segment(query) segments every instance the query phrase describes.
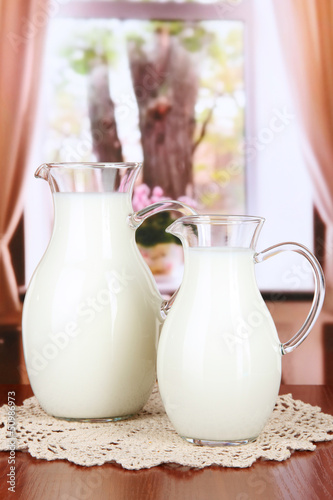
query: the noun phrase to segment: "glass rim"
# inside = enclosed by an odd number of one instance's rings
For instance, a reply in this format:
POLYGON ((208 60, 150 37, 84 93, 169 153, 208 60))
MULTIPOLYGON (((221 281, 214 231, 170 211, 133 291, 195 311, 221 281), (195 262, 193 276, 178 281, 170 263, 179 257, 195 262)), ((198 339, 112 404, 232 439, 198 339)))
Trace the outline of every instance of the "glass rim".
POLYGON ((264 223, 265 219, 264 217, 248 215, 233 215, 211 214, 200 214, 196 215, 191 215, 182 217, 175 220, 185 224, 202 224, 207 223, 219 225, 235 224, 250 223, 264 223))
POLYGON ((43 165, 50 168, 68 168, 72 169, 85 168, 93 168, 91 169, 98 168, 134 168, 142 166, 143 162, 56 162, 54 163, 44 163, 43 165))

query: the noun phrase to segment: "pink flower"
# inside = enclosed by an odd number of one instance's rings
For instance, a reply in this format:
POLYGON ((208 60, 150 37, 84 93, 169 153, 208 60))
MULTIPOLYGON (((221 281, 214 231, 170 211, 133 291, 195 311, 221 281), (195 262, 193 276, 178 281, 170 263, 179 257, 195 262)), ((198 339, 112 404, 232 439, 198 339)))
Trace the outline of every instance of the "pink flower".
POLYGON ((148 197, 149 195, 151 190, 150 189, 145 183, 141 184, 136 187, 134 192, 139 196, 143 196, 144 195, 148 197))
POLYGON ((163 189, 159 186, 155 186, 152 191, 151 202, 152 203, 156 203, 161 201, 161 200, 165 201, 170 199, 169 197, 165 197, 164 194, 163 189))
MULTIPOLYGON (((145 184, 141 184, 135 188, 132 201, 133 209, 136 211, 141 210, 152 204, 157 202, 170 200, 172 198, 164 196, 164 190, 159 186, 155 186, 152 190, 145 184)), ((193 208, 197 208, 198 204, 195 200, 187 196, 182 196, 177 199, 180 201, 187 204, 193 208)))
POLYGON ((132 202, 133 207, 135 211, 141 210, 145 208, 151 204, 149 197, 150 192, 150 188, 145 184, 141 184, 135 188, 133 197, 132 202))
POLYGON ((155 196, 160 198, 162 197, 164 192, 162 188, 159 186, 155 186, 152 191, 152 196, 155 196))

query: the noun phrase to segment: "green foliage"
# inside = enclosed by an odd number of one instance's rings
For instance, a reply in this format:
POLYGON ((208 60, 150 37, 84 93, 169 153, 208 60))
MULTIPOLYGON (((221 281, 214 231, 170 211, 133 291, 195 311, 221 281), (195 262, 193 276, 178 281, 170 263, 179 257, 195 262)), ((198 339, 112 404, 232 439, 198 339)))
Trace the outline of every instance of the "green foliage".
POLYGON ((226 36, 225 41, 228 48, 228 56, 229 58, 238 59, 243 57, 243 38, 240 34, 240 33, 239 29, 234 29, 226 36))
POLYGON ((136 32, 130 32, 132 33, 128 33, 126 38, 128 43, 130 43, 133 45, 135 45, 136 49, 141 51, 145 43, 145 41, 143 37, 136 32))
MULTIPOLYGON (((155 21, 151 21, 147 26, 147 32, 157 33, 162 31, 167 33, 171 36, 177 38, 180 44, 188 51, 192 53, 196 53, 203 50, 206 50, 213 41, 214 43, 215 35, 204 27, 202 24, 194 22, 176 21, 161 21, 157 20, 155 21)), ((137 40, 141 45, 143 41, 143 38, 137 40)), ((130 38, 135 41, 134 37, 130 38)))
POLYGON ((142 224, 136 231, 136 239, 137 243, 145 247, 151 247, 159 243, 172 243, 181 244, 179 239, 170 234, 165 232, 165 230, 174 220, 171 216, 169 212, 161 212, 149 218, 145 221, 142 224))
POLYGON ((169 21, 171 22, 165 21, 154 20, 149 23, 148 28, 148 32, 151 32, 166 31, 172 36, 179 36, 183 33, 184 29, 184 22, 182 21, 169 21))
POLYGON ((208 166, 204 163, 198 163, 194 165, 194 170, 196 173, 201 171, 205 171, 207 167, 208 166))
POLYGON ((101 62, 112 65, 116 62, 117 54, 115 41, 112 32, 106 29, 96 27, 86 31, 78 31, 72 35, 76 43, 71 43, 63 48, 60 55, 64 57, 68 62, 70 67, 77 73, 83 75, 88 74, 92 67, 97 62, 101 62))
POLYGON ((216 192, 211 192, 207 191, 207 192, 203 194, 200 201, 207 207, 211 207, 212 206, 217 202, 219 198, 219 194, 216 192))

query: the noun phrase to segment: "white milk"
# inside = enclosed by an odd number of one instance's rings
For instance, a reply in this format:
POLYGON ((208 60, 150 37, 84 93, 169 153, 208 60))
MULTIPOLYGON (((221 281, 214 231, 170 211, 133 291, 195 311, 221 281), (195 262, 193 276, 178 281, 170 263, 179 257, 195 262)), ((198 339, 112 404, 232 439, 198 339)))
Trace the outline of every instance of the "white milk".
POLYGON ((178 433, 184 437, 212 441, 233 441, 250 439, 258 436, 273 409, 279 389, 281 373, 281 355, 280 344, 273 321, 256 285, 252 250, 224 248, 187 248, 185 255, 185 274, 180 291, 163 327, 159 344, 157 368, 160 391, 168 415, 178 433))
POLYGON ((142 407, 148 398, 156 378, 156 358, 157 336, 160 320, 159 314, 161 299, 155 287, 151 273, 144 264, 135 243, 135 232, 127 225, 127 216, 133 211, 128 194, 114 193, 55 193, 54 197, 55 211, 54 231, 48 248, 31 281, 24 304, 23 321, 23 337, 25 357, 30 381, 34 392, 42 407, 51 415, 69 418, 98 418, 119 417, 135 413, 142 407))

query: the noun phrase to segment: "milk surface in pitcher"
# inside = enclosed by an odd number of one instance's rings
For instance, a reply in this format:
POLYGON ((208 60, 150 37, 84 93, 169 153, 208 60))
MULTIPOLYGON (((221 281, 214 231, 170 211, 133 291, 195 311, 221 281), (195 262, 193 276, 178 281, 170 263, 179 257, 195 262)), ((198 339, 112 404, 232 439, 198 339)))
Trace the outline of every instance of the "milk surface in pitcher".
POLYGON ((256 285, 252 249, 208 247, 206 248, 185 248, 185 272, 181 288, 164 324, 159 344, 158 359, 158 377, 160 389, 167 412, 177 431, 181 436, 210 441, 240 440, 258 436, 275 405, 281 379, 281 348, 274 323, 256 285))
POLYGON ((132 210, 130 197, 125 193, 54 193, 55 215, 54 229, 49 246, 33 277, 25 300, 23 318, 23 329, 30 334, 24 336, 24 350, 30 382, 36 397, 48 414, 70 418, 103 418, 116 415, 120 417, 136 413, 148 398, 156 378, 156 335, 161 299, 156 291, 151 274, 143 265, 135 240, 135 233, 127 223, 127 217, 132 210))

